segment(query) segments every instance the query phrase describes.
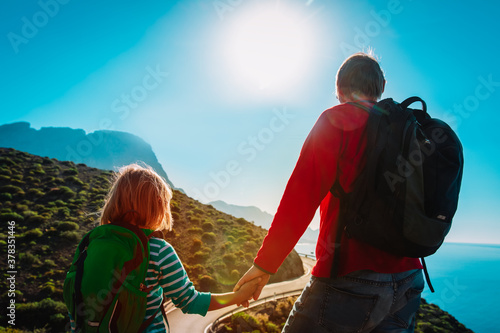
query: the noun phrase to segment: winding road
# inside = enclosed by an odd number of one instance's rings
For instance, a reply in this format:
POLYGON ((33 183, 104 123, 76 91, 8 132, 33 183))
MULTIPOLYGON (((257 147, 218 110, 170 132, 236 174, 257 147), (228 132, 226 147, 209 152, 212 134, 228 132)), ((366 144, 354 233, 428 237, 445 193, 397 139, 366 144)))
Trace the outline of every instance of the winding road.
MULTIPOLYGON (((170 327, 170 332, 177 333, 202 333, 218 318, 237 309, 236 305, 231 306, 217 310, 208 312, 206 316, 204 317, 194 314, 183 314, 181 310, 171 306, 167 305, 167 315, 170 327)), ((304 287, 310 279, 310 272, 315 263, 315 260, 309 258, 301 257, 306 274, 296 279, 266 285, 261 294, 260 298, 263 298, 277 294, 282 294, 291 291, 305 288, 304 287)), ((250 307, 255 302, 259 302, 259 300, 250 303, 250 307)))

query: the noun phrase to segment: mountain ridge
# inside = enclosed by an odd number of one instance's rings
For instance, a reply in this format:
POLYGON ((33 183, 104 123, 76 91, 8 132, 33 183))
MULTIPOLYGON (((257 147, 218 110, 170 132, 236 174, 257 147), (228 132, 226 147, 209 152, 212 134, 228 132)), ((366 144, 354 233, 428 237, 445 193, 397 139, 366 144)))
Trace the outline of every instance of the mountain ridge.
POLYGON ((22 121, 8 124, 0 125, 0 147, 11 148, 32 154, 57 159, 63 161, 72 161, 76 163, 82 163, 95 168, 113 171, 116 167, 142 161, 150 166, 161 176, 165 179, 170 186, 174 187, 152 149, 151 145, 141 138, 128 132, 107 130, 99 130, 89 133, 82 129, 75 129, 68 127, 42 127, 38 130, 31 127, 31 123, 22 121))
MULTIPOLYGON (((253 221, 257 225, 265 229, 269 229, 273 220, 274 216, 271 214, 255 206, 243 206, 226 203, 226 202, 221 200, 218 200, 207 203, 217 209, 224 212, 234 216, 244 218, 249 221, 253 221)), ((314 230, 309 226, 304 233, 298 242, 312 243, 316 244, 319 234, 319 229, 314 230)))

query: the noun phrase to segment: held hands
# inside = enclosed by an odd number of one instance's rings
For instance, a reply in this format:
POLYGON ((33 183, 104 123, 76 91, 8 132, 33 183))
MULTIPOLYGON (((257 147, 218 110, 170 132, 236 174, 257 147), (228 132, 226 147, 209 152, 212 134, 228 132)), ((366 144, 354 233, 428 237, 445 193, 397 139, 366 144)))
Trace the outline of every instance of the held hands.
POLYGON ((228 293, 218 294, 212 294, 208 311, 216 310, 235 304, 239 305, 242 304, 247 307, 249 306, 248 300, 251 299, 258 287, 262 280, 261 276, 250 280, 242 286, 236 291, 228 293))
POLYGON ((238 290, 234 291, 235 298, 234 300, 237 305, 242 305, 246 307, 250 306, 249 305, 249 301, 258 287, 262 279, 258 277, 247 282, 242 286, 238 290))
POLYGON ((247 297, 242 297, 241 300, 237 302, 238 305, 249 306, 248 300, 253 297, 254 300, 257 300, 260 295, 262 290, 269 280, 270 275, 262 271, 256 267, 252 266, 237 283, 234 288, 233 291, 238 294, 242 290, 245 294, 248 293, 247 297))

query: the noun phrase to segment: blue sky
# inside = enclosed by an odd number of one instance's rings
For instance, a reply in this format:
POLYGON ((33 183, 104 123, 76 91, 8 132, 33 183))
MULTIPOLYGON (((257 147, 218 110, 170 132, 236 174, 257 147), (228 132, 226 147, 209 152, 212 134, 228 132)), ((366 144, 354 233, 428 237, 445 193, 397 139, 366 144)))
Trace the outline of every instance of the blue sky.
POLYGON ((305 137, 321 112, 337 103, 334 93, 335 73, 345 57, 354 52, 371 48, 379 59, 388 80, 384 96, 400 100, 417 94, 426 100, 431 115, 448 121, 456 130, 464 146, 465 166, 460 205, 448 241, 499 243, 500 225, 496 209, 500 200, 500 170, 498 116, 500 93, 499 45, 498 40, 500 4, 492 1, 470 3, 451 1, 291 1, 236 0, 206 1, 109 1, 45 0, 28 2, 9 0, 0 4, 0 66, 1 102, 0 124, 27 120, 33 127, 64 126, 86 130, 113 129, 136 134, 150 143, 171 180, 190 195, 203 201, 220 200, 239 205, 254 205, 274 214, 305 137))

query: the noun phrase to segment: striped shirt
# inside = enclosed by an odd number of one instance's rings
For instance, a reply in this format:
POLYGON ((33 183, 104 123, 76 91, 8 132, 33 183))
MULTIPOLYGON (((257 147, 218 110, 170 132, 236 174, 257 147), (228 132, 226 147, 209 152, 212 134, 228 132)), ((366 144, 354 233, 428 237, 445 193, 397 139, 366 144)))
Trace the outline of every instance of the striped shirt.
MULTIPOLYGON (((145 320, 149 318, 157 311, 161 304, 163 297, 171 299, 175 306, 185 313, 199 314, 203 316, 207 313, 211 298, 211 294, 196 291, 173 247, 163 239, 152 237, 150 240, 150 258, 149 265, 146 277, 146 287, 154 287, 149 294, 147 300, 148 305, 145 320)), ((152 323, 145 332, 166 332, 166 328, 161 311, 159 311, 152 323)))

